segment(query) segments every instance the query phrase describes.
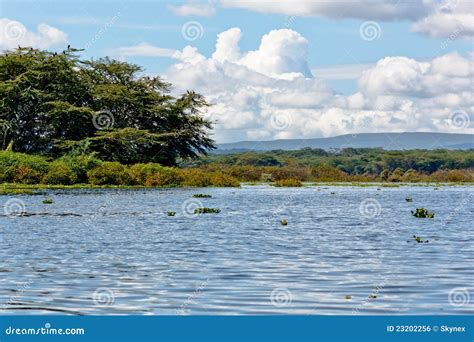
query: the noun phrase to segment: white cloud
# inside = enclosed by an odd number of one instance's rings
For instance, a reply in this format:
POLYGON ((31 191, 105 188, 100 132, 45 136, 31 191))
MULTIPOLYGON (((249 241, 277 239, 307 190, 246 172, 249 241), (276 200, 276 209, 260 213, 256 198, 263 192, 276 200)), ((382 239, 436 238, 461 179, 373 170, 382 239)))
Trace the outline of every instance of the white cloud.
POLYGON ((147 43, 141 43, 134 46, 125 47, 121 47, 113 50, 114 54, 122 57, 127 56, 132 56, 153 57, 172 57, 177 51, 173 49, 168 49, 164 48, 156 47, 147 43))
POLYGON ((210 17, 216 15, 216 10, 214 6, 210 3, 206 4, 204 3, 190 2, 179 6, 169 5, 168 9, 175 14, 181 16, 201 16, 210 17))
POLYGON ((222 0, 221 2, 224 7, 239 8, 257 11, 267 13, 276 13, 294 16, 314 16, 338 19, 343 18, 354 18, 368 20, 378 20, 417 19, 427 14, 431 11, 433 1, 429 0, 413 0, 409 1, 385 0, 370 0, 348 1, 344 0, 326 1, 302 0, 281 0, 277 1, 265 0, 258 1, 240 0, 222 0))
POLYGON ((306 62, 307 40, 296 32, 285 29, 272 31, 264 36, 257 51, 242 52, 238 43, 242 35, 240 29, 234 28, 219 34, 215 53, 209 58, 199 53, 198 49, 189 46, 172 56, 178 61, 170 67, 166 74, 168 80, 174 84, 176 93, 192 89, 204 94, 213 105, 207 113, 208 118, 217 122, 215 139, 220 142, 256 139, 296 138, 330 136, 349 133, 392 131, 451 131, 461 133, 474 132, 469 125, 459 128, 449 124, 450 113, 460 110, 467 113, 473 113, 474 101, 470 82, 474 75, 474 59, 453 53, 426 61, 419 61, 405 57, 386 57, 371 66, 366 66, 358 79, 359 91, 349 96, 337 94, 315 73, 315 78, 308 72, 306 62))
POLYGON ((402 0, 371 0, 349 1, 342 0, 328 1, 296 0, 281 0, 277 1, 265 0, 260 1, 238 0, 221 0, 223 7, 246 9, 266 13, 284 14, 288 16, 315 17, 322 17, 332 19, 354 19, 382 21, 407 20, 414 22, 412 26, 412 31, 435 37, 443 37, 454 39, 461 37, 474 37, 474 4, 472 0, 412 0, 408 1, 402 0))
POLYGON ((17 47, 18 45, 23 46, 29 46, 37 48, 47 48, 54 45, 67 43, 67 34, 60 30, 44 23, 39 24, 37 27, 37 32, 28 31, 28 30, 21 22, 5 18, 0 18, 0 49, 11 49, 17 47))
POLYGON ((333 80, 349 80, 358 79, 362 74, 362 72, 374 66, 370 63, 362 63, 360 64, 346 64, 325 66, 317 67, 312 69, 312 74, 316 77, 324 79, 333 80))
POLYGON ((434 13, 414 23, 412 27, 412 31, 422 33, 434 37, 448 37, 452 39, 455 39, 459 37, 474 37, 474 3, 470 0, 447 0, 438 7, 436 9, 434 13))

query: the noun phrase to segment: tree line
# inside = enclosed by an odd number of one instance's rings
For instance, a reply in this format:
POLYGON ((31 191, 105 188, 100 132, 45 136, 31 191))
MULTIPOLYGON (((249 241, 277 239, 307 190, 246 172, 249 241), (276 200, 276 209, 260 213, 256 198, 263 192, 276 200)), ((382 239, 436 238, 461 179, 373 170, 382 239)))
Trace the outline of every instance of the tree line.
POLYGON ((160 78, 145 76, 140 66, 107 58, 95 60, 83 60, 77 55, 80 51, 69 46, 61 53, 22 47, 0 54, 0 126, 2 150, 42 155, 57 158, 73 151, 79 151, 84 154, 93 153, 99 159, 127 164, 154 162, 164 165, 175 165, 176 161, 195 157, 215 147, 214 141, 209 137, 213 124, 201 116, 208 105, 203 96, 191 90, 176 98, 170 95, 171 85, 160 78))

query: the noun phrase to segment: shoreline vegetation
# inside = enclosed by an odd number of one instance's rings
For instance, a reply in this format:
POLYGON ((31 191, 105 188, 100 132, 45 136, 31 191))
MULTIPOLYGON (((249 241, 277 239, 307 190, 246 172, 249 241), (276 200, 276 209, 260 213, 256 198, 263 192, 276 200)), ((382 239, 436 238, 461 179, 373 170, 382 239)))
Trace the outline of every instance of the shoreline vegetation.
POLYGON ((159 77, 144 76, 141 66, 104 57, 96 60, 82 60, 79 55, 80 50, 69 47, 60 53, 24 47, 0 53, 0 194, 34 192, 50 188, 70 189, 114 186, 120 188, 225 187, 238 187, 242 184, 269 184, 279 187, 300 187, 318 183, 345 184, 358 184, 381 183, 381 187, 405 183, 450 183, 457 184, 474 182, 474 150, 424 150, 388 151, 378 148, 345 148, 334 150, 305 148, 293 151, 250 152, 226 154, 207 154, 217 147, 212 137, 213 122, 206 119, 204 115, 209 104, 203 96, 190 89, 177 97, 170 94, 171 85, 159 77))

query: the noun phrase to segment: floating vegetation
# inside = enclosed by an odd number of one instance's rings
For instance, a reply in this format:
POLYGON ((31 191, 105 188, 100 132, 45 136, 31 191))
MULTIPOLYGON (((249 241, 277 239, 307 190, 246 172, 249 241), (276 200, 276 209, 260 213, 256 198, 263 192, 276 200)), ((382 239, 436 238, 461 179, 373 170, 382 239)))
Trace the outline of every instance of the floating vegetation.
POLYGON ((285 219, 281 219, 280 222, 282 226, 287 226, 288 225, 288 221, 285 219))
POLYGON ((45 204, 53 204, 54 202, 52 198, 47 198, 43 200, 42 203, 45 204))
POLYGON ((376 299, 377 297, 377 295, 371 294, 367 297, 370 299, 376 299))
POLYGON ((411 212, 414 217, 421 218, 434 218, 434 214, 435 215, 433 212, 429 212, 427 209, 423 208, 417 208, 415 212, 413 211, 411 211, 411 212))
POLYGON ((337 194, 334 192, 329 193, 332 195, 333 195, 337 194))
POLYGON ((215 213, 220 213, 221 210, 216 208, 209 208, 203 207, 205 208, 196 208, 194 211, 195 214, 215 213))
POLYGON ((175 216, 176 214, 176 212, 174 211, 168 211, 167 214, 169 216, 175 216))
POLYGON ((208 194, 194 194, 193 197, 196 198, 212 198, 212 196, 208 194))
POLYGON ((433 188, 433 190, 440 190, 438 189, 440 188, 437 187, 433 188))
POLYGON ((352 296, 348 295, 346 295, 345 298, 347 300, 351 300, 352 298, 352 296))
POLYGON ((419 236, 413 235, 413 237, 417 243, 429 243, 429 240, 424 240, 419 236))
POLYGON ((407 197, 405 198, 406 202, 413 202, 413 198, 409 197, 407 197))

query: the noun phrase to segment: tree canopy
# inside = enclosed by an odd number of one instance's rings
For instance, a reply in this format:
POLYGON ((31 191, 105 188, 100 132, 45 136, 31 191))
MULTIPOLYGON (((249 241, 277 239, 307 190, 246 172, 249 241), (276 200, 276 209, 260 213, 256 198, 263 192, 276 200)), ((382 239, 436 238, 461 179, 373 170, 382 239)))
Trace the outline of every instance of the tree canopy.
POLYGON ((104 160, 117 161, 127 164, 142 162, 158 162, 165 165, 174 165, 177 159, 184 160, 198 156, 215 147, 214 142, 209 136, 213 124, 201 116, 208 105, 203 96, 191 90, 176 98, 170 95, 171 85, 160 78, 144 76, 140 66, 107 58, 95 60, 81 60, 77 54, 81 51, 69 47, 61 53, 20 47, 12 51, 3 52, 0 56, 0 117, 1 147, 18 152, 47 155, 57 157, 78 148, 85 153, 96 153, 104 160))

